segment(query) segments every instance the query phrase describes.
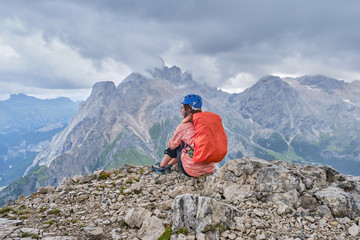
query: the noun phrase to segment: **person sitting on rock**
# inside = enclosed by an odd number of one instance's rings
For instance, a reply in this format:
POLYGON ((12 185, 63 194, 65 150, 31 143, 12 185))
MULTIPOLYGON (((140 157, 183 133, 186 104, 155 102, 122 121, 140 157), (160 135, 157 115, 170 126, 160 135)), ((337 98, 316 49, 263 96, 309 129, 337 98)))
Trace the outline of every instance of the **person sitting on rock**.
POLYGON ((215 163, 205 163, 203 162, 199 163, 195 163, 192 158, 193 155, 195 132, 193 121, 193 115, 202 112, 201 108, 202 106, 202 99, 199 95, 193 94, 189 94, 184 97, 181 103, 181 112, 183 119, 174 132, 174 136, 170 139, 168 144, 169 148, 164 151, 165 155, 161 163, 156 164, 151 166, 152 170, 158 173, 163 174, 166 172, 171 172, 171 168, 174 164, 178 163, 179 168, 182 173, 187 176, 192 177, 198 177, 205 174, 212 173, 215 169, 215 163))

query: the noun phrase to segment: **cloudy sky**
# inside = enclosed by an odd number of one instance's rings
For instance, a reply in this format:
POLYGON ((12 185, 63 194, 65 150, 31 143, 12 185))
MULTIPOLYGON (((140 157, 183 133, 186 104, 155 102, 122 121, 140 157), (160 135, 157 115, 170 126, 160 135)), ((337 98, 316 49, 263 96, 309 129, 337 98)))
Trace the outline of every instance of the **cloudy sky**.
POLYGON ((337 1, 331 0, 185 0, 178 1, 164 0, 41 0, 2 0, 0 10, 0 100, 7 99, 10 94, 23 93, 42 98, 51 98, 59 96, 67 96, 75 100, 84 99, 89 95, 92 84, 99 81, 112 81, 117 85, 132 71, 140 72, 164 64, 170 67, 174 65, 179 66, 182 70, 191 72, 197 81, 233 92, 241 91, 255 83, 260 77, 270 74, 282 77, 320 74, 347 81, 360 80, 360 0, 337 1))

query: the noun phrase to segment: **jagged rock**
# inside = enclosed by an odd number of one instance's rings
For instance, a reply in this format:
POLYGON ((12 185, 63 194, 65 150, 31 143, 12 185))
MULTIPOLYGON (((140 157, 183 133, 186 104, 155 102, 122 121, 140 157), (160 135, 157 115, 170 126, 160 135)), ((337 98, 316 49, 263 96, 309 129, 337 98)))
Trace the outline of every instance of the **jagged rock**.
POLYGON ((38 234, 40 239, 60 240, 75 239, 83 240, 91 238, 114 239, 156 239, 165 232, 165 227, 171 226, 173 231, 170 239, 204 239, 208 240, 227 239, 330 239, 358 239, 359 235, 358 228, 360 216, 358 205, 360 197, 358 192, 359 180, 352 176, 344 176, 327 167, 309 166, 278 161, 269 162, 256 158, 246 157, 225 165, 213 174, 197 178, 188 178, 180 173, 178 167, 174 166, 171 174, 159 175, 151 171, 148 166, 139 167, 127 165, 115 170, 106 170, 109 175, 107 179, 88 177, 92 180, 81 183, 87 177, 79 176, 76 182, 72 179, 54 190, 39 192, 31 196, 24 197, 14 205, 0 211, 0 236, 5 239, 20 239, 23 230, 38 234), (1 217, 23 220, 13 224, 8 223, 5 228, 2 226, 1 217), (268 177, 275 186, 265 186, 265 176, 259 177, 267 171, 275 175, 268 177), (312 183, 303 188, 301 182, 307 179, 312 183), (259 192, 259 188, 268 190, 259 192), (187 228, 187 235, 183 232, 187 228))
POLYGON ((325 205, 322 205, 316 210, 316 214, 322 217, 324 216, 333 217, 332 213, 329 207, 325 205))
POLYGON ((252 196, 253 194, 253 190, 254 186, 247 184, 241 185, 234 183, 230 184, 227 184, 227 185, 223 187, 223 195, 228 201, 233 202, 239 200, 243 200, 252 196))
POLYGON ((157 217, 153 216, 146 219, 145 220, 142 225, 141 229, 139 230, 138 235, 142 240, 150 240, 157 239, 162 235, 165 230, 164 226, 163 225, 163 221, 157 217))
POLYGON ((315 195, 318 199, 322 200, 330 209, 332 213, 335 217, 344 217, 346 216, 352 219, 360 215, 360 202, 355 196, 350 193, 345 192, 341 189, 336 187, 328 187, 324 189, 316 192, 315 195))
POLYGON ((264 160, 253 158, 244 158, 240 159, 234 160, 222 168, 220 170, 206 185, 204 191, 205 195, 210 195, 215 196, 213 189, 215 184, 217 188, 217 192, 224 196, 229 202, 243 201, 244 199, 254 197, 264 201, 271 200, 281 205, 285 204, 291 207, 297 207, 299 196, 305 189, 305 185, 297 175, 302 175, 298 172, 297 174, 282 166, 277 166, 264 160))
POLYGON ((298 191, 294 189, 294 190, 289 191, 284 193, 275 193, 271 195, 268 199, 280 206, 281 205, 286 205, 293 208, 297 208, 299 204, 299 195, 298 191))
POLYGON ((10 220, 2 218, 0 218, 0 239, 4 239, 13 232, 17 229, 18 229, 20 224, 22 224, 22 221, 18 220, 10 220))
POLYGON ((99 227, 95 227, 89 226, 91 227, 86 227, 84 230, 84 231, 88 237, 89 239, 94 240, 102 239, 103 235, 103 228, 99 227))
POLYGON ((300 197, 300 206, 305 209, 308 209, 313 212, 314 210, 315 212, 318 208, 319 203, 318 205, 316 198, 309 194, 304 194, 304 195, 300 197))
POLYGON ((17 204, 20 204, 26 200, 24 199, 26 199, 24 195, 20 195, 17 200, 17 204))
POLYGON ((277 209, 277 214, 280 215, 284 215, 290 213, 291 213, 291 208, 288 207, 290 206, 284 205, 279 205, 279 207, 277 209))
POLYGON ((197 233, 196 234, 196 239, 199 240, 207 240, 206 235, 200 232, 199 232, 197 233))
POLYGON ((161 202, 158 207, 160 211, 167 211, 171 209, 173 205, 174 200, 166 200, 168 201, 161 202))
POLYGON ((78 183, 81 181, 79 180, 83 177, 80 175, 76 175, 71 178, 73 181, 73 182, 78 183))
POLYGON ((39 233, 39 229, 31 228, 21 228, 19 229, 20 231, 26 233, 24 232, 31 234, 38 234, 39 233))
POLYGON ((173 209, 173 214, 172 218, 173 224, 173 231, 177 232, 176 231, 184 227, 190 230, 191 229, 197 232, 204 232, 217 229, 215 228, 221 226, 224 228, 228 227, 233 218, 241 215, 240 211, 235 208, 231 206, 217 201, 211 198, 198 196, 189 194, 177 196, 174 202, 173 209))
POLYGON ((130 209, 127 213, 124 219, 124 220, 129 227, 133 228, 135 227, 140 228, 145 221, 151 216, 151 212, 149 210, 140 207, 140 208, 135 209, 135 208, 130 209))
POLYGON ((96 174, 89 174, 91 175, 87 175, 83 176, 80 178, 78 183, 80 184, 89 183, 93 180, 97 178, 96 174))
POLYGON ((282 167, 274 166, 270 166, 260 170, 257 176, 256 191, 261 192, 280 193, 284 193, 292 190, 296 190, 300 193, 304 191, 305 187, 301 180, 290 171, 282 167))
POLYGON ((359 226, 354 224, 354 225, 351 226, 348 230, 349 234, 354 237, 357 236, 358 236, 359 232, 360 232, 360 228, 359 226))
POLYGON ((55 187, 53 186, 50 186, 46 187, 39 187, 37 191, 42 194, 53 193, 55 191, 55 187))
POLYGON ((190 190, 188 186, 181 186, 177 187, 173 190, 168 193, 168 194, 171 198, 175 198, 176 196, 184 194, 190 192, 190 190))

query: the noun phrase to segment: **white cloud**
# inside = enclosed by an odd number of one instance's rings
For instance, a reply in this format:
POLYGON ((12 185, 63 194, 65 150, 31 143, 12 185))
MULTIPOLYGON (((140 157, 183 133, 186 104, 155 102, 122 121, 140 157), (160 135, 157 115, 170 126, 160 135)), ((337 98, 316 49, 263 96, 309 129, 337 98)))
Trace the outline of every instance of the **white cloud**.
POLYGON ((235 76, 230 78, 223 83, 219 88, 220 89, 227 92, 232 93, 239 93, 243 91, 247 88, 252 86, 257 80, 257 78, 251 74, 250 73, 240 72, 242 73, 237 73, 235 76))
POLYGON ((360 79, 360 71, 347 67, 347 62, 344 58, 340 58, 335 56, 328 56, 323 58, 319 57, 307 57, 299 53, 293 56, 289 56, 283 59, 282 62, 277 65, 270 65, 267 67, 269 74, 281 77, 297 77, 305 75, 324 75, 346 81, 351 82, 351 81, 360 79))
POLYGON ((200 54, 194 53, 189 44, 186 40, 179 40, 172 43, 168 49, 161 55, 167 65, 171 66, 174 65, 179 66, 183 70, 191 72, 195 80, 200 82, 205 83, 213 87, 216 87, 221 79, 222 78, 221 71, 218 64, 218 60, 215 56, 211 56, 204 54, 200 54))
POLYGON ((104 81, 112 81, 118 84, 132 71, 128 66, 110 57, 95 61, 95 60, 81 56, 76 48, 68 45, 55 37, 47 41, 43 37, 43 33, 39 30, 29 33, 24 33, 23 28, 19 21, 12 21, 8 20, 1 26, 0 35, 5 37, 0 38, 0 83, 3 82, 1 93, 3 97, 5 92, 12 93, 21 91, 27 93, 35 89, 60 89, 56 92, 63 92, 67 89, 90 89, 95 82, 104 81))
POLYGON ((9 69, 9 68, 16 69, 15 65, 16 66, 17 65, 20 58, 20 55, 12 48, 2 43, 2 41, 0 38, 0 67, 2 70, 9 69))
POLYGON ((320 0, 315 2, 299 0, 289 1, 275 0, 270 2, 262 0, 244 1, 198 1, 186 0, 179 2, 160 0, 149 1, 143 0, 126 2, 113 0, 105 1, 20 1, 5 1, 0 9, 0 82, 14 82, 23 87, 43 89, 89 89, 94 82, 109 80, 117 84, 131 71, 140 71, 159 65, 161 57, 167 66, 177 65, 184 71, 190 71, 196 79, 209 85, 237 92, 247 87, 264 75, 295 76, 320 74, 349 81, 360 78, 358 67, 360 52, 359 44, 360 36, 357 24, 360 20, 360 1, 350 0, 345 2, 320 0))
POLYGON ((14 94, 23 93, 30 96, 36 97, 42 99, 51 99, 61 97, 67 97, 72 99, 73 101, 84 100, 89 96, 91 92, 91 88, 79 89, 49 89, 25 86, 18 83, 12 82, 0 82, 0 100, 5 100, 9 98, 10 94, 14 94))

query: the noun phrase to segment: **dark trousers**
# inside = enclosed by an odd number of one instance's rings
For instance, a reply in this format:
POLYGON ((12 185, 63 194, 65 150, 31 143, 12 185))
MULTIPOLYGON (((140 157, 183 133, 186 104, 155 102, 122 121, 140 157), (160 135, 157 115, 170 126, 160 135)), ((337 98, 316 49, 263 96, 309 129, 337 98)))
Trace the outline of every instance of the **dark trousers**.
POLYGON ((168 148, 163 152, 172 158, 177 158, 178 160, 178 165, 181 172, 185 175, 189 177, 193 177, 187 173, 183 167, 183 165, 181 159, 182 150, 185 145, 182 141, 182 144, 180 145, 175 149, 172 149, 168 148))

